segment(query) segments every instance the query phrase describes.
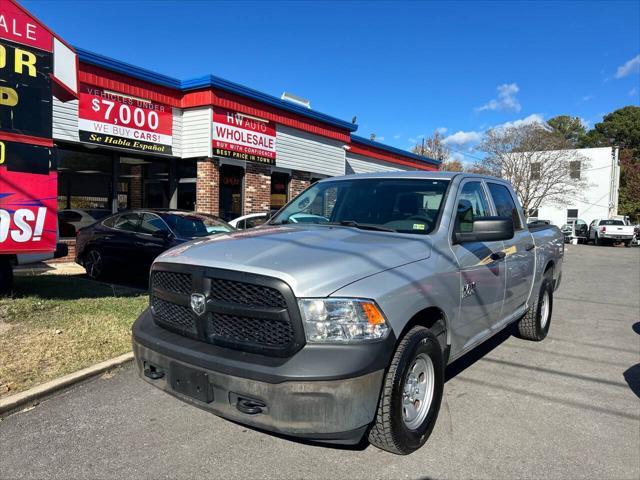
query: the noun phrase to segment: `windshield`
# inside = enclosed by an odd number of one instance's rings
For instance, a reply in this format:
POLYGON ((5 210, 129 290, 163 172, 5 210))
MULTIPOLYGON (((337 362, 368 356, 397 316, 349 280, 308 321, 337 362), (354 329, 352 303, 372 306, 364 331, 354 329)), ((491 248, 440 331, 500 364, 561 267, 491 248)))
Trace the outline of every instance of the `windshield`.
POLYGON ((335 225, 341 225, 358 228, 418 234, 428 234, 433 230, 437 222, 449 180, 379 178, 375 179, 361 179, 355 178, 347 180, 325 181, 314 184, 280 211, 270 224, 275 225, 305 223, 335 225))
POLYGON ((620 220, 603 220, 601 221, 600 221, 599 225, 607 225, 624 226, 624 222, 620 220))
POLYGON ((223 221, 214 217, 200 214, 188 213, 172 213, 163 217, 166 222, 172 230, 180 237, 203 237, 211 234, 229 232, 235 229, 223 221))

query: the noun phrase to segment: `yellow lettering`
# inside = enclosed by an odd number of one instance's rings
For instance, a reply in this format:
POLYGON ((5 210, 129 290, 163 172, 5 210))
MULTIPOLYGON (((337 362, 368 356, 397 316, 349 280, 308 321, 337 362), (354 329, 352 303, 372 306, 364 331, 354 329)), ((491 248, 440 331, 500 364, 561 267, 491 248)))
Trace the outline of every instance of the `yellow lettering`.
POLYGON ((5 161, 5 143, 0 141, 0 165, 4 163, 5 161))
POLYGON ((0 87, 0 106, 4 105, 5 106, 13 107, 13 106, 17 105, 18 101, 18 96, 17 92, 13 89, 9 87, 0 87))
POLYGON ((27 67, 29 76, 36 77, 36 57, 33 53, 17 48, 15 50, 15 56, 14 71, 19 74, 23 74, 23 67, 27 67))
POLYGON ((0 68, 4 68, 6 65, 6 48, 2 45, 0 45, 0 68))

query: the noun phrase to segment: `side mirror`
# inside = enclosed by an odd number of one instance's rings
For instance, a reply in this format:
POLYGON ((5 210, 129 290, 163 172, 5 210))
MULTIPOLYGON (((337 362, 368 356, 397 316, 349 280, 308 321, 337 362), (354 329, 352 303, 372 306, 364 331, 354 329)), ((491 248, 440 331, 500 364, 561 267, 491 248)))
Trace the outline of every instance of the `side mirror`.
POLYGON ((473 220, 473 232, 460 232, 454 233, 455 243, 479 242, 498 241, 512 239, 514 235, 513 219, 509 217, 487 216, 485 217, 478 217, 473 220))
POLYGON ((168 231, 164 230, 158 230, 154 232, 153 232, 152 236, 155 238, 161 239, 165 240, 165 241, 169 239, 171 234, 168 231))

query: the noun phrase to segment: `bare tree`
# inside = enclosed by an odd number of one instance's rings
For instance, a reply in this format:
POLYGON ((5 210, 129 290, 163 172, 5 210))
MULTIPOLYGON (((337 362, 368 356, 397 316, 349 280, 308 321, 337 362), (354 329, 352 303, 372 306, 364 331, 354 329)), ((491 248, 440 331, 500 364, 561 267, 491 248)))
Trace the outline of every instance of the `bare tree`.
POLYGON ((461 172, 465 170, 463 165, 461 161, 456 159, 446 161, 442 162, 440 166, 440 170, 444 171, 457 172, 461 172))
POLYGON ((577 151, 573 150, 565 138, 553 134, 542 124, 529 124, 488 130, 479 148, 486 154, 485 158, 477 163, 477 167, 492 174, 509 180, 513 185, 526 213, 539 207, 543 201, 555 204, 566 204, 582 197, 582 192, 587 185, 585 177, 581 172, 589 167, 588 160, 577 151))
POLYGON ((444 142, 444 136, 437 130, 429 137, 423 140, 417 145, 411 149, 412 152, 432 159, 439 160, 443 163, 446 163, 450 156, 450 150, 444 142))

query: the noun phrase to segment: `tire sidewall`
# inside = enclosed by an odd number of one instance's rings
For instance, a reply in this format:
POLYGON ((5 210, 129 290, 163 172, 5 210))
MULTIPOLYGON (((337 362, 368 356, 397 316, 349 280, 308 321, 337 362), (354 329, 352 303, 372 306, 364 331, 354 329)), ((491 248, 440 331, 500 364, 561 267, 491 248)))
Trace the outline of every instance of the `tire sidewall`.
POLYGON ((545 338, 548 334, 551 322, 553 309, 553 279, 549 276, 545 275, 543 279, 539 294, 537 305, 536 320, 537 337, 541 340, 545 338), (542 320, 542 301, 545 291, 548 292, 548 300, 549 304, 548 309, 548 317, 544 329, 541 324, 542 320))
POLYGON ((394 428, 394 436, 408 453, 416 450, 424 444, 430 435, 435 425, 439 411, 443 393, 444 381, 444 365, 442 352, 437 338, 429 330, 425 329, 414 334, 407 345, 398 364, 394 380, 391 410, 392 414, 392 424, 394 428), (434 389, 432 401, 428 412, 422 424, 416 430, 411 430, 406 426, 402 417, 402 408, 403 386, 406 376, 415 358, 422 353, 428 355, 433 363, 434 369, 434 389))
POLYGON ((104 257, 102 253, 99 249, 95 248, 91 248, 86 254, 86 258, 89 258, 90 254, 95 251, 96 252, 97 252, 100 257, 101 269, 98 275, 96 276, 92 276, 89 269, 85 266, 85 269, 88 277, 94 280, 97 280, 105 276, 105 266, 104 257))

